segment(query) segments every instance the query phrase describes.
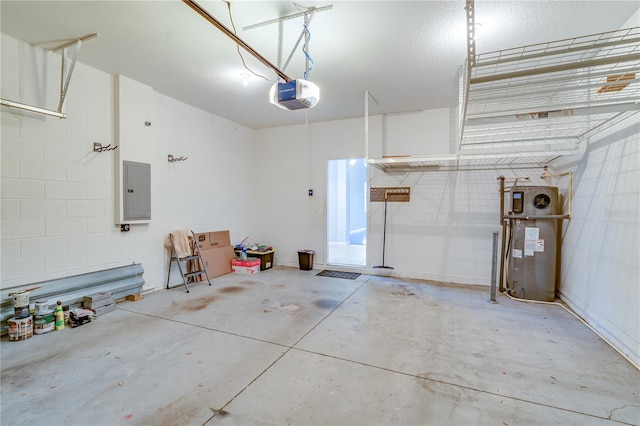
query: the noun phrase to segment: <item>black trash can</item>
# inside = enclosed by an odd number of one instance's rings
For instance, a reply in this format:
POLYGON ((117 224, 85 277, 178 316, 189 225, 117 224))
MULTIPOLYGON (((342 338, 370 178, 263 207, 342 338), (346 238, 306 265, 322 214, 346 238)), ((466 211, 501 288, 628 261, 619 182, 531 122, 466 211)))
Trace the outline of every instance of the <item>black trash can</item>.
POLYGON ((299 266, 300 270, 313 270, 313 259, 315 252, 312 250, 298 250, 299 266))

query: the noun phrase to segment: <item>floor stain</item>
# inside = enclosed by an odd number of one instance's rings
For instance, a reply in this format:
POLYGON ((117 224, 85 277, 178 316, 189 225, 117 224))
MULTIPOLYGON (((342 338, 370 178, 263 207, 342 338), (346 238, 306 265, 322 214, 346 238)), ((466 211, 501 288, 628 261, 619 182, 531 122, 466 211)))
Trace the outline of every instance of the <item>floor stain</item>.
POLYGON ((426 378, 417 377, 416 379, 419 383, 422 389, 428 392, 429 393, 436 394, 439 393, 430 386, 433 382, 430 380, 426 378))
POLYGON ((238 283, 241 285, 253 285, 257 284, 257 281, 251 280, 245 280, 238 283))
POLYGON ((416 296, 417 298, 416 294, 409 290, 403 289, 401 290, 392 292, 391 294, 395 295, 404 296, 416 296))
POLYGON ((222 288, 219 290, 220 292, 225 294, 238 293, 244 292, 246 289, 242 287, 236 286, 229 286, 231 287, 226 287, 222 288))
POLYGON ((184 302, 183 306, 185 310, 194 311, 198 311, 206 308, 210 303, 214 302, 218 298, 215 296, 208 296, 197 299, 185 302, 184 302))
POLYGON ((282 305, 282 304, 276 305, 272 305, 267 309, 265 309, 262 311, 266 313, 271 312, 277 310, 284 311, 295 312, 300 310, 300 306, 296 304, 290 303, 291 304, 286 304, 282 305))
POLYGON ((331 299, 319 299, 312 303, 316 306, 323 309, 332 309, 336 307, 339 303, 337 300, 331 299))

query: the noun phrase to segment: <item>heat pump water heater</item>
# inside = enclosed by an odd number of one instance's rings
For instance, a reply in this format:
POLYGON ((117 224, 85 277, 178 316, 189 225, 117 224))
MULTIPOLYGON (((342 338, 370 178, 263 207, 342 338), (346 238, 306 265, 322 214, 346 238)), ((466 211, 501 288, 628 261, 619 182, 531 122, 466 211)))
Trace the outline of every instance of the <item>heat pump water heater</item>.
POLYGON ((556 278, 557 241, 557 220, 548 216, 558 214, 558 188, 543 186, 515 186, 510 189, 511 201, 511 211, 508 216, 510 233, 508 257, 507 283, 509 294, 518 298, 542 301, 551 301, 555 300, 556 278))

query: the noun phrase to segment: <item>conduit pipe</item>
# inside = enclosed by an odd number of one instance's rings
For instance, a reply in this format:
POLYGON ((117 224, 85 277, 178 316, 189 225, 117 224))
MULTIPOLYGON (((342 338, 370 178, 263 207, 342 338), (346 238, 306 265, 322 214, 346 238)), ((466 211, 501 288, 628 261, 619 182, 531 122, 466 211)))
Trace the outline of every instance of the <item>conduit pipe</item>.
POLYGON ((237 44, 257 59, 266 66, 274 71, 280 78, 286 82, 289 82, 293 80, 276 66, 269 61, 240 38, 232 31, 210 14, 196 2, 191 0, 183 0, 183 2, 204 18, 237 44))
POLYGON ((559 306, 569 313, 586 326, 625 359, 633 366, 640 371, 640 365, 636 364, 632 359, 615 346, 605 337, 587 322, 564 304, 557 302, 550 302, 533 300, 523 299, 517 298, 512 296, 507 293, 503 293, 511 299, 517 301, 529 303, 550 305, 554 305, 559 306))

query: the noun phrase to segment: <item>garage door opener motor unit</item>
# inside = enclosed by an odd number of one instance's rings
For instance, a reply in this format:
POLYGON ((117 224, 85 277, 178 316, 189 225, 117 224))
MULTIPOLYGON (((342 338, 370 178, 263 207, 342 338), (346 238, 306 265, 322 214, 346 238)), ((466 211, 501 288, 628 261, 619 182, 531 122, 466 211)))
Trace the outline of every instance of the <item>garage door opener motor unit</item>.
POLYGON ((283 109, 290 110, 307 109, 316 106, 320 97, 320 92, 318 86, 308 80, 300 79, 284 83, 277 83, 273 85, 270 91, 270 102, 275 105, 283 109))

